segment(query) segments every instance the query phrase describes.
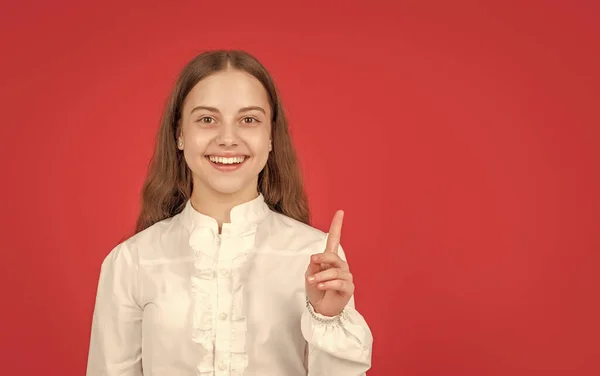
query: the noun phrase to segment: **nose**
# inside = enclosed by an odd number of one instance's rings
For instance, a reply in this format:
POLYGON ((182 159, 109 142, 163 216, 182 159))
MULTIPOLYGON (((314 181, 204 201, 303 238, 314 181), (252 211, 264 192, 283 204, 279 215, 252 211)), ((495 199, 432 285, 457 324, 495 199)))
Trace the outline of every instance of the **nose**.
POLYGON ((238 146, 238 140, 237 129, 236 125, 229 122, 222 124, 219 130, 219 132, 216 140, 219 146, 225 147, 238 146))

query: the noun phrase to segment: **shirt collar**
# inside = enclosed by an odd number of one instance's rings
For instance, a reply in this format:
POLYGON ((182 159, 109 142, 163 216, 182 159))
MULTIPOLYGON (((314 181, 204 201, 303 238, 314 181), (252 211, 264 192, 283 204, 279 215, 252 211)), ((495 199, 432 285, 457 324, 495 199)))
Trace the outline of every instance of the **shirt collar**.
MULTIPOLYGON (((230 214, 230 219, 231 223, 224 223, 223 228, 252 224, 259 222, 270 212, 270 210, 264 199, 263 193, 259 193, 259 195, 254 199, 236 206, 231 209, 230 214)), ((193 207, 190 200, 188 200, 181 214, 181 218, 186 226, 191 229, 199 227, 210 228, 214 230, 218 230, 218 224, 215 219, 199 212, 193 207)))

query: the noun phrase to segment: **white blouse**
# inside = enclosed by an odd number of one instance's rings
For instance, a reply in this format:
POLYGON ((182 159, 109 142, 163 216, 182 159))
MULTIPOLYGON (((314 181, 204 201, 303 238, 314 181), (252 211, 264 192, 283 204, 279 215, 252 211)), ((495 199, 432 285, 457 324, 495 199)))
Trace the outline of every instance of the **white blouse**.
MULTIPOLYGON (((372 334, 363 317, 355 310, 353 297, 340 317, 331 318, 318 315, 306 301, 305 288, 305 273, 312 254, 325 250, 326 234, 300 222, 270 210, 260 194, 256 199, 233 208, 230 215, 232 223, 224 223, 220 234, 215 220, 196 211, 189 202, 180 214, 157 223, 116 246, 102 264, 94 312, 87 370, 87 376, 188 376, 229 375, 286 376, 365 375, 371 364, 372 334)), ((338 253, 345 259, 341 246, 338 253)))

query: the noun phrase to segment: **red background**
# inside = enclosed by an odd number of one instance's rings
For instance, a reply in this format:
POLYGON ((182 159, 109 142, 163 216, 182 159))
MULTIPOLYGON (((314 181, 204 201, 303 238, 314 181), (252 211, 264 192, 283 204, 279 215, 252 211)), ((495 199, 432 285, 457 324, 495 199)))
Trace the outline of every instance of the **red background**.
POLYGON ((372 375, 600 375, 599 243, 600 75, 598 6, 574 1, 462 2, 370 2, 222 2, 142 2, 8 1, 0 6, 2 215, 1 237, 1 375, 83 375, 86 363, 90 324, 100 263, 111 247, 131 234, 137 213, 138 197, 164 101, 181 66, 196 53, 213 48, 244 48, 257 56, 271 71, 281 91, 304 170, 316 226, 325 230, 335 209, 346 209, 343 242, 356 278, 358 307, 370 323, 375 339, 372 375))

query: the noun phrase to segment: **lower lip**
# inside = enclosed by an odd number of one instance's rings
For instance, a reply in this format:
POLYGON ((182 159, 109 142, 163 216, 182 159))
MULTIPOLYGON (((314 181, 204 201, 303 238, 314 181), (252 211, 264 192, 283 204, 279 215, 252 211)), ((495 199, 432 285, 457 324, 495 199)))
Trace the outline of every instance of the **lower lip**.
POLYGON ((209 163, 215 168, 220 171, 227 172, 235 171, 235 170, 239 169, 242 165, 246 163, 248 157, 246 157, 243 162, 239 163, 229 164, 223 164, 212 162, 209 158, 209 163))

